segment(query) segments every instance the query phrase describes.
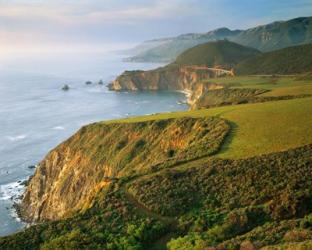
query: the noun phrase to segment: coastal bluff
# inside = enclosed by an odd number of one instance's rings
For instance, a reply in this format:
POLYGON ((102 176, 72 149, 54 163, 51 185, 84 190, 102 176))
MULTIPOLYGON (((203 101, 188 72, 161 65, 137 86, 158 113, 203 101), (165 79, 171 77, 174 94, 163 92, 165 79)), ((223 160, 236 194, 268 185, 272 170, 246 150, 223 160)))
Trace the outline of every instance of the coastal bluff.
POLYGON ((30 222, 37 222, 65 218, 91 207, 98 192, 121 178, 145 173, 173 165, 178 162, 210 155, 217 151, 229 130, 229 126, 224 119, 217 118, 179 118, 175 119, 156 120, 141 122, 125 123, 96 123, 83 127, 74 135, 51 151, 41 162, 30 180, 19 208, 20 214, 23 219, 30 222))
POLYGON ((185 66, 181 67, 177 66, 170 66, 148 71, 126 71, 118 77, 110 84, 108 86, 110 90, 118 91, 127 90, 133 91, 146 90, 168 90, 189 91, 193 91, 197 87, 196 84, 202 81, 207 79, 225 76, 233 76, 234 75, 233 71, 216 68, 211 68, 203 66, 202 67, 194 66, 185 66))

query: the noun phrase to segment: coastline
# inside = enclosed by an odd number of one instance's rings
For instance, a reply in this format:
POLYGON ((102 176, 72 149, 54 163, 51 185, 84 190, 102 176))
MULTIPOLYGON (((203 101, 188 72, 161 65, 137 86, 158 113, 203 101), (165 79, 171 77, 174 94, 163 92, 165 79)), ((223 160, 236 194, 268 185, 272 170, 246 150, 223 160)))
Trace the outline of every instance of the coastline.
MULTIPOLYGON (((101 119, 97 120, 99 122, 107 120, 114 120, 117 116, 119 119, 123 117, 128 118, 129 116, 148 115, 158 113, 163 113, 176 111, 183 110, 187 110, 188 106, 184 104, 185 97, 185 93, 181 93, 181 96, 175 95, 175 91, 162 92, 156 91, 149 93, 147 92, 130 95, 126 93, 117 93, 114 91, 108 91, 110 92, 108 96, 121 96, 123 105, 131 103, 131 109, 126 113, 123 108, 123 114, 111 114, 109 118, 102 117, 101 119), (148 106, 154 106, 148 109, 145 108, 146 105, 142 105, 142 103, 146 103, 148 99, 148 103, 155 103, 154 99, 159 99, 158 96, 166 100, 161 106, 148 104, 148 106), (141 107, 140 110, 136 110, 137 105, 141 107), (177 103, 181 101, 184 103, 178 105, 177 103), (116 93, 116 95, 111 95, 112 93, 116 93), (123 97, 127 98, 126 101, 123 97), (127 100, 129 98, 129 102, 127 100)), ((29 220, 22 215, 20 209, 21 200, 22 196, 25 192, 25 188, 23 185, 23 189, 18 193, 19 199, 14 200, 9 206, 10 214, 8 218, 12 218, 12 224, 16 219, 19 223, 23 223, 23 226, 18 227, 17 230, 7 233, 2 233, 1 236, 8 235, 21 230, 32 224, 29 220)), ((52 141, 51 144, 55 145, 46 150, 42 153, 43 157, 40 157, 40 161, 50 150, 54 148, 69 137, 74 134, 77 129, 81 128, 82 124, 70 133, 68 131, 68 126, 62 124, 62 127, 67 128, 63 130, 58 130, 52 129, 56 126, 51 125, 51 131, 58 134, 69 134, 55 144, 52 141)), ((26 166, 25 167, 28 173, 28 177, 25 179, 16 179, 15 183, 21 182, 18 184, 24 183, 24 181, 29 181, 33 174, 33 171, 26 166)), ((22 140, 14 143, 22 143, 22 140)), ((91 121, 84 124, 94 123, 91 121)), ((30 137, 26 138, 29 140, 30 137)))

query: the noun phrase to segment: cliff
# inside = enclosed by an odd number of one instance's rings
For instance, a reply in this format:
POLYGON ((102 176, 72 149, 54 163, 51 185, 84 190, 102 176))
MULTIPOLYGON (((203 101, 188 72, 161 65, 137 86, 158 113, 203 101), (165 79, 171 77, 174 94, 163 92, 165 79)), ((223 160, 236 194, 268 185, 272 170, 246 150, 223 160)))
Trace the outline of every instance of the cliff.
POLYGON ((125 90, 135 91, 144 90, 167 90, 184 91, 189 93, 188 102, 192 108, 197 100, 205 93, 210 90, 214 90, 223 88, 222 84, 209 83, 207 80, 220 77, 229 76, 234 76, 234 72, 233 67, 238 63, 248 58, 261 54, 257 50, 227 41, 218 41, 199 45, 192 48, 179 55, 176 61, 163 67, 154 70, 144 71, 126 71, 118 77, 108 86, 110 90, 120 91, 125 90))
POLYGON ((99 191, 118 179, 128 176, 138 175, 150 171, 175 164, 180 161, 189 160, 209 155, 218 150, 229 128, 224 120, 215 118, 183 118, 133 123, 115 123, 111 124, 101 123, 92 124, 81 129, 73 136, 50 152, 40 164, 30 181, 20 207, 20 212, 23 218, 28 221, 34 221, 55 220, 70 216, 75 212, 87 209, 92 205, 93 198, 99 191))
POLYGON ((238 63, 248 58, 261 54, 257 50, 227 41, 217 41, 196 46, 186 51, 179 56, 176 61, 163 67, 154 70, 146 71, 126 71, 108 86, 112 90, 130 90, 134 91, 139 90, 175 90, 192 91, 195 83, 202 82, 200 81, 223 76, 233 76, 234 74, 233 67, 238 63))
POLYGON ((196 67, 187 67, 169 66, 171 67, 166 67, 148 71, 126 71, 122 74, 108 86, 110 90, 120 91, 123 90, 137 91, 140 90, 171 90, 188 91, 192 91, 197 88, 196 84, 203 80, 231 74, 230 72, 224 72, 212 68, 204 67, 200 68, 196 67))
POLYGON ((134 71, 132 72, 128 71, 124 73, 109 85, 109 89, 117 91, 126 90, 134 91, 143 90, 176 90, 188 93, 188 97, 187 101, 191 108, 193 109, 198 106, 197 101, 210 90, 222 89, 224 85, 214 83, 204 82, 202 81, 220 76, 231 74, 230 71, 225 73, 222 71, 207 68, 201 69, 190 67, 175 68, 169 69, 160 69, 148 71, 134 71))

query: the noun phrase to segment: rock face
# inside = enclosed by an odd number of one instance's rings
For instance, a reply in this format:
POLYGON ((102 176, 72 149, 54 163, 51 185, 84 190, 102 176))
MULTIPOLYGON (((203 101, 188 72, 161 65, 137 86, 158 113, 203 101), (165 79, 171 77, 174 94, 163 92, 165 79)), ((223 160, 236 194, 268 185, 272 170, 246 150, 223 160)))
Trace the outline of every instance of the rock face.
POLYGON ((70 89, 69 85, 65 84, 64 86, 63 84, 62 90, 64 91, 68 91, 70 89))
POLYGON ((82 210, 91 206, 93 197, 100 189, 104 188, 117 178, 140 173, 163 166, 169 166, 181 160, 194 158, 209 155, 217 151, 229 129, 228 125, 224 120, 217 118, 183 118, 133 123, 117 123, 113 124, 97 123, 86 126, 81 129, 73 136, 50 152, 39 165, 29 183, 20 207, 21 216, 27 221, 35 221, 54 220, 70 216, 76 211, 82 210))
POLYGON ((200 97, 209 90, 219 89, 224 88, 222 84, 209 83, 204 81, 209 79, 227 75, 232 75, 233 72, 219 69, 195 67, 177 67, 173 66, 169 67, 168 67, 147 71, 126 71, 108 86, 110 90, 119 91, 128 90, 132 91, 151 90, 164 90, 183 91, 189 94, 188 99, 188 104, 192 107, 198 98, 200 97))
POLYGON ((204 80, 217 77, 226 75, 231 74, 230 71, 226 72, 210 68, 202 69, 198 69, 195 67, 185 67, 169 66, 171 67, 166 67, 148 71, 126 71, 115 80, 108 86, 110 90, 120 91, 123 90, 137 91, 140 90, 173 90, 188 91, 192 91, 195 86, 194 85, 204 80))

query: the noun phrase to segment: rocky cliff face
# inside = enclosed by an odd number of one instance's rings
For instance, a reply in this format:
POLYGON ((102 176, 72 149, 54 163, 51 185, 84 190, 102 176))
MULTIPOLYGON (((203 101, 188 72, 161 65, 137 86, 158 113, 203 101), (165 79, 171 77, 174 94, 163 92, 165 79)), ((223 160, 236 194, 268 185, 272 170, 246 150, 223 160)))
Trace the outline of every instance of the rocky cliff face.
POLYGON ((91 206, 94 195, 101 189, 105 187, 118 178, 125 176, 134 175, 161 167, 169 166, 181 160, 196 158, 212 154, 217 150, 228 131, 229 127, 224 120, 216 118, 183 118, 133 123, 118 123, 112 124, 98 123, 83 127, 73 136, 50 152, 40 164, 30 181, 20 207, 20 211, 23 218, 28 221, 34 221, 55 220, 69 216, 75 212, 91 206))
POLYGON ((141 90, 173 90, 188 91, 192 91, 196 84, 204 80, 217 77, 226 75, 226 73, 221 73, 218 71, 211 69, 198 69, 190 67, 185 67, 169 66, 171 67, 166 67, 148 71, 126 71, 110 84, 108 89, 117 91, 126 90, 136 91, 141 90))
POLYGON ((166 67, 148 71, 126 71, 115 80, 108 86, 110 90, 118 91, 127 90, 133 91, 148 90, 165 90, 184 91, 189 93, 188 103, 192 106, 202 94, 209 90, 223 88, 224 85, 205 82, 202 81, 209 79, 232 74, 230 71, 226 72, 210 69, 204 69, 188 67, 167 66, 166 67))

